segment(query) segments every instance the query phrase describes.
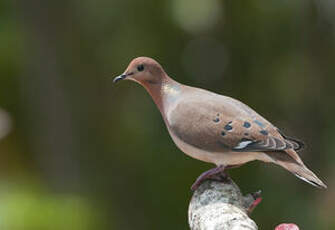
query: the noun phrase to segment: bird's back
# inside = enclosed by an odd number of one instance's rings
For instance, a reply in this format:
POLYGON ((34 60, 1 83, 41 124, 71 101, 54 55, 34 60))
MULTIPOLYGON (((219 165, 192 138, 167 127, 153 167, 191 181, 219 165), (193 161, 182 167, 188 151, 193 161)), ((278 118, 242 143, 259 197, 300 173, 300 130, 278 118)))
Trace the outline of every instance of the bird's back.
POLYGON ((213 93, 209 91, 197 88, 187 87, 183 89, 182 95, 169 109, 167 113, 167 125, 173 133, 186 143, 197 147, 207 151, 220 152, 231 151, 232 147, 237 146, 240 141, 244 138, 253 139, 264 136, 260 131, 271 133, 281 139, 280 134, 277 134, 276 129, 272 124, 248 106, 237 100, 229 97, 213 93))

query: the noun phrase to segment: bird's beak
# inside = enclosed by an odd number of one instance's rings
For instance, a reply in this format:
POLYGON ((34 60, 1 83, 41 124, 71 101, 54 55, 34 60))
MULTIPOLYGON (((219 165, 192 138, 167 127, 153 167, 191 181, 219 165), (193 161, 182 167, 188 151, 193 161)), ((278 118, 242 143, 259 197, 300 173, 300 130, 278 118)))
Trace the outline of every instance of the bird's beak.
POLYGON ((125 73, 116 77, 113 79, 113 83, 117 83, 119 81, 124 79, 129 76, 135 74, 132 72, 128 73, 125 73))
POLYGON ((127 76, 127 74, 124 74, 120 75, 116 77, 113 79, 113 83, 117 83, 117 82, 126 78, 127 76))

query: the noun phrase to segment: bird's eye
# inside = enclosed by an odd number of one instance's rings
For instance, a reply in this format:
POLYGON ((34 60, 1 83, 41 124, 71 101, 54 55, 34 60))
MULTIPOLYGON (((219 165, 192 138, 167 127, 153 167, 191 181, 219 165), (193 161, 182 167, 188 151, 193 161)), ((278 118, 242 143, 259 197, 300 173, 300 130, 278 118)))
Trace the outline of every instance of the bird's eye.
POLYGON ((137 68, 138 71, 143 71, 144 69, 144 65, 138 65, 137 68))

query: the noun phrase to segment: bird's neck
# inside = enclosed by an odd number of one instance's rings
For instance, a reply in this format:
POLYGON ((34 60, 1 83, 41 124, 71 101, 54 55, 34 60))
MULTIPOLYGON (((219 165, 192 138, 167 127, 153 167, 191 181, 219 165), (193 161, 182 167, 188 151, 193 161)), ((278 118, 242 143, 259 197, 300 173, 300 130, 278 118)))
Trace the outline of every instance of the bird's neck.
POLYGON ((151 96, 160 111, 164 118, 165 113, 164 111, 166 110, 169 105, 173 104, 173 103, 181 92, 182 88, 182 84, 179 83, 167 76, 165 76, 162 80, 161 82, 154 84, 147 84, 143 85, 148 92, 151 96))

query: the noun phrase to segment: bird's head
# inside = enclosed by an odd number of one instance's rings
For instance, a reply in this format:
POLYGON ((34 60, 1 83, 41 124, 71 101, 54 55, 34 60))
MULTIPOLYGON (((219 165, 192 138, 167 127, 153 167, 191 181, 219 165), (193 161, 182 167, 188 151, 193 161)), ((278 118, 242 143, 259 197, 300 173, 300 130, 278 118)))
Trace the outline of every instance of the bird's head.
POLYGON ((114 78, 113 82, 115 83, 121 80, 131 80, 136 82, 144 86, 154 85, 159 84, 163 81, 166 75, 163 69, 160 64, 153 59, 152 58, 144 57, 139 57, 132 60, 127 68, 123 74, 114 78))

